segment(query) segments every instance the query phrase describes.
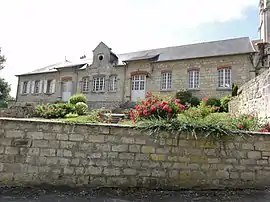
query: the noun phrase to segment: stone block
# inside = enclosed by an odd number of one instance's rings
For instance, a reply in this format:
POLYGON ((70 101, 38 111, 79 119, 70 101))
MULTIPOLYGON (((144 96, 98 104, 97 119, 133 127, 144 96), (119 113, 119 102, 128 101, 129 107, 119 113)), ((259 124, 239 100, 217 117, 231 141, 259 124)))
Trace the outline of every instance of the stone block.
POLYGON ((165 148, 167 147, 163 148, 157 148, 156 151, 157 154, 169 154, 170 152, 170 148, 165 148))
POLYGON ((56 133, 44 133, 44 139, 47 140, 56 140, 56 133))
POLYGON ((104 168, 104 175, 109 176, 119 176, 120 174, 120 169, 118 168, 104 168))
POLYGON ((141 145, 145 145, 146 144, 146 140, 142 138, 135 138, 135 144, 141 145))
POLYGON ((24 131, 14 130, 6 130, 6 132, 5 136, 8 138, 23 138, 25 134, 24 131))
POLYGON ((141 152, 144 153, 155 153, 155 147, 149 146, 142 146, 141 152))
POLYGON ((123 175, 136 175, 137 171, 135 170, 137 169, 127 168, 123 170, 123 175))
POLYGON ((219 179, 225 180, 230 178, 230 175, 228 171, 223 171, 221 170, 216 172, 216 177, 219 179))
POLYGON ((68 140, 68 135, 66 134, 57 134, 56 137, 57 140, 68 140))
POLYGON ((43 148, 48 148, 49 147, 48 142, 48 140, 33 140, 32 145, 32 147, 43 148))
POLYGON ((70 159, 64 158, 59 158, 59 164, 65 166, 69 165, 71 161, 70 159))
POLYGON ((64 174, 73 174, 74 172, 74 168, 72 167, 65 167, 64 170, 64 174))
POLYGON ((105 136, 103 135, 89 135, 88 141, 90 142, 101 143, 105 142, 105 136))
POLYGON ((166 176, 166 172, 165 172, 162 170, 153 170, 152 172, 152 176, 155 177, 160 177, 158 178, 162 177, 165 177, 166 176))
POLYGON ((241 172, 240 175, 241 179, 244 180, 255 180, 255 173, 251 172, 241 172))
POLYGON ((136 154, 135 159, 136 160, 149 160, 150 159, 150 155, 148 154, 138 154, 140 153, 136 154))
POLYGON ((107 155, 108 160, 109 159, 113 159, 118 158, 118 152, 108 152, 107 155))
POLYGON ((73 159, 71 161, 71 165, 76 166, 80 165, 80 159, 78 158, 73 159))
POLYGON ((12 139, 10 138, 0 138, 0 145, 7 146, 11 146, 12 142, 12 139))
POLYGON ((87 158, 90 159, 97 159, 102 158, 102 153, 91 153, 87 155, 87 158))
POLYGON ((76 175, 80 175, 84 174, 84 167, 76 167, 75 169, 75 173, 76 175))
MULTIPOLYGON (((75 152, 74 156, 77 158, 84 158, 88 155, 84 152, 75 152)), ((72 153, 69 154, 72 156, 72 153)))
POLYGON ((166 157, 165 155, 161 154, 150 154, 150 159, 154 161, 165 161, 166 157))
POLYGON ((30 173, 38 173, 39 171, 39 167, 38 166, 28 165, 27 166, 27 172, 30 173))
POLYGON ((27 136, 26 134, 27 138, 32 139, 38 139, 36 140, 44 139, 44 134, 45 133, 36 131, 34 132, 27 132, 27 136))
POLYGON ((135 139, 132 137, 121 137, 120 140, 121 143, 126 144, 134 144, 135 143, 135 139))
POLYGON ((56 150, 54 149, 40 149, 40 156, 46 156, 44 157, 51 156, 56 156, 56 150))
POLYGON ((113 145, 112 147, 112 151, 119 152, 127 152, 128 150, 128 145, 113 145))
POLYGON ((91 174, 89 175, 101 175, 103 170, 103 168, 102 167, 88 166, 90 167, 86 167, 85 174, 87 175, 91 174))
POLYGON ((64 141, 60 141, 60 148, 65 149, 71 149, 77 146, 77 143, 76 142, 64 141))
POLYGON ((136 156, 132 153, 120 153, 119 155, 119 159, 132 159, 130 160, 134 159, 134 156, 136 156))
POLYGON ((262 157, 262 153, 259 151, 249 151, 247 154, 249 159, 261 159, 262 157))
POLYGON ((109 144, 97 144, 95 145, 98 152, 99 151, 106 151, 104 152, 108 151, 111 151, 111 145, 109 144))
POLYGON ((141 149, 141 145, 129 145, 129 152, 140 153, 141 149))
POLYGON ((84 135, 80 134, 70 134, 69 136, 69 140, 72 141, 83 141, 84 139, 84 135))
POLYGON ((11 155, 15 155, 19 154, 19 148, 13 147, 6 147, 5 150, 5 154, 11 155))

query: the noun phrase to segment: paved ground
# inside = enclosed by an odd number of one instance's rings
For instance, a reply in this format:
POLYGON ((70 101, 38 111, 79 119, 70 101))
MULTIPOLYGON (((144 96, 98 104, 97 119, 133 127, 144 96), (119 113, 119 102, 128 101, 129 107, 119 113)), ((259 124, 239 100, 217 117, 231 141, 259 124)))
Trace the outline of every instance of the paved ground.
POLYGON ((154 191, 140 190, 127 190, 123 191, 119 190, 104 189, 100 190, 86 190, 62 189, 55 190, 35 188, 0 188, 0 201, 3 202, 75 202, 137 202, 205 202, 266 202, 270 201, 270 190, 258 191, 252 191, 248 190, 235 192, 236 191, 227 191, 197 192, 193 191, 171 192, 154 191))

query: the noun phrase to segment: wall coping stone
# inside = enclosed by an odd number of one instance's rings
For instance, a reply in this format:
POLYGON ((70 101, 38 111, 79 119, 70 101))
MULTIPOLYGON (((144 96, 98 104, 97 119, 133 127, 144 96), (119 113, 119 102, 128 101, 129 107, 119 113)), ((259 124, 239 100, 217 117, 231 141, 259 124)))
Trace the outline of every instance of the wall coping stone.
MULTIPOLYGON (((0 117, 0 120, 6 121, 23 122, 28 122, 45 123, 50 123, 67 125, 71 125, 90 126, 99 126, 110 127, 127 128, 131 128, 135 129, 136 127, 134 126, 122 124, 117 124, 99 123, 91 123, 73 122, 67 122, 55 120, 44 119, 26 118, 16 118, 4 117, 0 117)), ((270 136, 270 132, 265 132, 247 131, 231 131, 232 134, 240 134, 238 133, 249 135, 265 135, 270 136)))

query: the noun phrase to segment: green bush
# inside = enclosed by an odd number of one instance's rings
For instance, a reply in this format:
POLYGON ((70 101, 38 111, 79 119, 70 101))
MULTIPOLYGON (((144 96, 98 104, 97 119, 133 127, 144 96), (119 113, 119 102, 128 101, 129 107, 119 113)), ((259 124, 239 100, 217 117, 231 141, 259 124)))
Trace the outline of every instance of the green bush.
POLYGON ((228 112, 228 103, 230 102, 231 98, 231 96, 225 96, 220 99, 221 107, 221 111, 224 112, 228 112))
POLYGON ((39 117, 48 119, 53 118, 64 118, 67 114, 72 113, 73 113, 77 110, 75 110, 75 106, 71 104, 67 103, 61 103, 57 104, 49 104, 39 105, 35 108, 34 115, 35 117, 39 117))
POLYGON ((206 105, 211 106, 213 106, 220 107, 221 105, 220 99, 214 98, 208 98, 207 103, 206 101, 206 105))
POLYGON ((80 115, 85 115, 87 113, 88 109, 87 103, 86 105, 84 102, 78 102, 78 104, 77 102, 75 106, 77 114, 80 115))
POLYGON ((7 108, 8 106, 8 102, 4 100, 0 100, 0 108, 7 108))
POLYGON ((232 94, 233 98, 235 96, 237 96, 238 90, 238 85, 233 83, 232 86, 232 94))
POLYGON ((75 105, 79 102, 82 102, 86 104, 87 103, 87 99, 85 95, 83 94, 76 94, 72 96, 71 96, 68 102, 71 104, 75 105))
POLYGON ((176 99, 179 99, 181 104, 185 105, 198 106, 200 103, 200 99, 197 97, 193 96, 191 92, 189 91, 186 90, 182 91, 177 91, 176 95, 176 99))

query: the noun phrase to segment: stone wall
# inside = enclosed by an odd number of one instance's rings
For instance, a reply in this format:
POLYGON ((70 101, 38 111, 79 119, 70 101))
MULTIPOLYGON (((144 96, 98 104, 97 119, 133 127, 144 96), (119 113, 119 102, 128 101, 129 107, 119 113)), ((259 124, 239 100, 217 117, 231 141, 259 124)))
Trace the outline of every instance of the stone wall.
POLYGON ((0 108, 0 117, 9 117, 24 118, 31 117, 31 114, 32 116, 34 110, 34 106, 33 105, 25 106, 17 105, 13 105, 15 106, 11 106, 8 108, 0 108))
POLYGON ((234 97, 232 101, 230 101, 229 106, 229 111, 233 113, 256 113, 261 119, 266 120, 270 120, 270 70, 267 70, 260 75, 246 83, 242 87, 238 89, 238 96, 234 97))
POLYGON ((189 140, 183 135, 179 141, 171 137, 161 138, 155 141, 146 134, 129 126, 111 125, 75 124, 68 124, 57 122, 20 119, 0 118, 0 184, 15 185, 38 184, 44 183, 62 185, 79 185, 114 187, 114 186, 159 188, 223 188, 227 187, 238 188, 260 188, 270 185, 270 134, 252 134, 245 139, 238 136, 234 139, 225 143, 225 150, 218 144, 207 144, 201 140, 189 140))

